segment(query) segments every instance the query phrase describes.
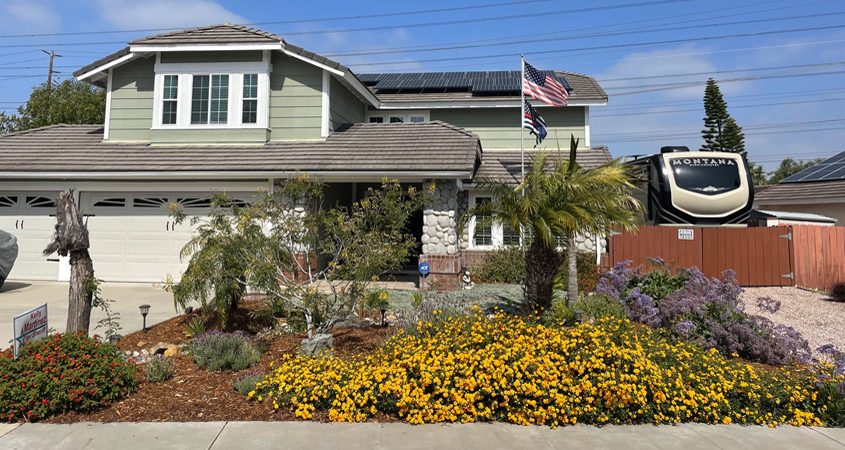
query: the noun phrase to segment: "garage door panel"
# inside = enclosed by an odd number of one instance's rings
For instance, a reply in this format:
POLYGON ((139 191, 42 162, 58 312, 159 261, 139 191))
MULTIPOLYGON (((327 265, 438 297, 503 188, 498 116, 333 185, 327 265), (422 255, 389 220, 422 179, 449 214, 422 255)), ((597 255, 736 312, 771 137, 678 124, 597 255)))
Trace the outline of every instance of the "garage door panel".
POLYGON ((0 192, 0 229, 14 235, 17 239, 19 250, 17 259, 9 275, 9 279, 28 280, 58 280, 58 269, 57 256, 48 257, 43 255, 43 251, 49 243, 55 230, 55 204, 56 192, 0 192))

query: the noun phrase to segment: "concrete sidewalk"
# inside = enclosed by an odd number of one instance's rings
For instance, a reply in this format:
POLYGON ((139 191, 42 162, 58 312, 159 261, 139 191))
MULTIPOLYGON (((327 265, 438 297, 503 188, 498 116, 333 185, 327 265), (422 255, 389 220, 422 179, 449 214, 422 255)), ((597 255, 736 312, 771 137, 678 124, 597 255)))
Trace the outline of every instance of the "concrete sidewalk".
POLYGON ((207 422, 203 423, 128 423, 55 425, 45 424, 0 425, 0 449, 205 449, 262 449, 266 448, 305 449, 416 449, 439 448, 480 449, 534 448, 557 449, 561 448, 664 449, 841 449, 845 448, 845 429, 782 427, 776 428, 688 424, 676 426, 654 426, 650 425, 593 427, 580 425, 552 430, 544 427, 525 427, 507 424, 453 424, 414 426, 397 423, 330 424, 307 422, 207 422))

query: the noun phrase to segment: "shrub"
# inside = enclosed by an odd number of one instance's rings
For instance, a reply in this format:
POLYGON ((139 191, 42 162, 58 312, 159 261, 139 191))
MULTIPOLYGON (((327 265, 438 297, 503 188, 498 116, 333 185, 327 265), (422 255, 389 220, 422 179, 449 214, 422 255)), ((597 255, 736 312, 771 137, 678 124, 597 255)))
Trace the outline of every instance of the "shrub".
POLYGON ((474 282, 481 283, 492 283, 521 284, 525 276, 525 262, 523 250, 519 247, 513 246, 509 246, 489 252, 479 264, 472 269, 474 282))
MULTIPOLYGON (((784 364, 809 361, 811 356, 807 341, 793 328, 775 324, 764 317, 746 314, 739 297, 742 291, 735 278, 733 271, 726 271, 721 279, 705 277, 696 267, 686 271, 680 288, 666 294, 667 290, 657 280, 670 286, 681 282, 675 276, 657 275, 641 275, 639 270, 632 270, 625 264, 620 264, 602 276, 596 291, 622 304, 630 320, 656 327, 666 328, 676 337, 693 341, 707 348, 715 348, 727 355, 736 355, 754 361, 772 364, 784 364), (647 291, 659 297, 655 300, 647 291)), ((771 308, 777 306, 764 301, 761 305, 771 308)))
POLYGON ((238 371, 249 367, 256 363, 260 360, 260 353, 242 333, 225 333, 213 331, 202 334, 194 339, 190 346, 190 352, 195 363, 201 367, 211 371, 220 371, 229 370, 238 371))
POLYGON ((594 322, 606 318, 622 319, 626 317, 625 309, 617 302, 602 295, 587 295, 582 297, 572 304, 572 309, 579 313, 582 321, 594 322))
POLYGON ((264 379, 264 374, 258 373, 250 373, 239 377, 234 381, 233 385, 235 390, 240 394, 246 396, 251 392, 255 390, 256 384, 264 379))
POLYGON ((566 300, 561 298, 554 299, 550 308, 543 313, 542 321, 545 325, 550 326, 558 325, 559 326, 569 326, 575 324, 576 320, 576 316, 575 311, 567 305, 566 300))
POLYGON ((172 378, 175 373, 175 367, 170 359, 155 357, 145 364, 145 377, 147 382, 154 383, 162 382, 172 378))
POLYGON ((40 341, 24 346, 17 361, 8 354, 0 354, 0 417, 8 421, 26 420, 31 421, 42 419, 51 415, 71 411, 88 411, 108 404, 132 392, 135 388, 134 367, 123 361, 116 347, 82 335, 62 335, 56 334, 40 341))
POLYGON ((830 298, 834 301, 841 302, 845 302, 845 281, 839 282, 834 284, 831 288, 830 293, 830 298))
POLYGON ((449 293, 435 292, 430 292, 424 296, 418 305, 411 310, 403 312, 404 319, 402 323, 406 332, 412 334, 417 333, 417 328, 419 324, 423 322, 430 323, 441 323, 451 318, 463 316, 469 312, 470 307, 462 298, 449 295, 449 293))
POLYGON ((185 335, 192 338, 200 335, 206 331, 206 323, 200 316, 196 316, 186 323, 185 328, 185 335))
POLYGON ((686 342, 667 339, 651 329, 622 320, 605 319, 593 324, 581 324, 575 327, 551 327, 533 325, 520 318, 499 314, 490 319, 480 314, 446 320, 442 325, 420 324, 418 336, 400 334, 386 343, 381 349, 361 359, 319 358, 285 355, 249 397, 273 402, 275 408, 290 408, 298 418, 311 418, 319 410, 331 421, 365 421, 379 413, 393 415, 411 423, 494 421, 555 426, 579 423, 601 424, 662 423, 684 422, 816 425, 822 423, 816 413, 817 405, 813 400, 815 373, 803 368, 760 368, 686 342))
MULTIPOLYGON (((600 275, 599 269, 596 263, 595 255, 587 252, 578 252, 576 259, 576 264, 578 275, 578 287, 580 293, 592 293, 596 288, 600 275)), ((557 291, 566 292, 568 284, 568 262, 564 260, 559 271, 554 280, 554 289, 557 291)))

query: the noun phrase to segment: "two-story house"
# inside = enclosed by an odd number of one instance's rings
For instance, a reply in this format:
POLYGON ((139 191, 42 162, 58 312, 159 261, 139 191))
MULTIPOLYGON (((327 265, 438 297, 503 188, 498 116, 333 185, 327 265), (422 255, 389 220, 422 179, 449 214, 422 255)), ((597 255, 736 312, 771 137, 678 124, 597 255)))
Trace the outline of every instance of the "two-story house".
MULTIPOLYGON (((213 192, 224 191, 245 203, 283 179, 303 172, 321 177, 329 184, 327 198, 347 205, 386 176, 408 183, 437 183, 433 201, 412 224, 421 241, 421 258, 431 261, 433 276, 449 281, 478 252, 518 242, 519 236, 499 226, 470 229, 459 237, 457 224, 463 210, 486 197, 472 183, 485 177, 516 181, 520 171, 520 84, 519 71, 355 74, 343 65, 288 43, 277 35, 243 26, 223 24, 146 37, 73 73, 79 79, 101 87, 108 92, 104 125, 55 125, 0 137, 0 228, 18 236, 21 254, 9 278, 59 280, 68 278, 68 262, 40 255, 53 230, 56 192, 74 187, 87 220, 97 276, 107 281, 160 282, 169 274, 178 277, 185 264, 178 255, 192 232, 189 224, 176 224, 168 215, 168 203, 179 203, 189 214, 204 214, 213 192)), ((568 72, 551 73, 571 89, 569 107, 539 109, 550 128, 546 146, 567 148, 570 134, 580 139, 579 162, 588 167, 609 161, 608 150, 590 148, 589 107, 606 104, 607 95, 592 77, 568 72)))

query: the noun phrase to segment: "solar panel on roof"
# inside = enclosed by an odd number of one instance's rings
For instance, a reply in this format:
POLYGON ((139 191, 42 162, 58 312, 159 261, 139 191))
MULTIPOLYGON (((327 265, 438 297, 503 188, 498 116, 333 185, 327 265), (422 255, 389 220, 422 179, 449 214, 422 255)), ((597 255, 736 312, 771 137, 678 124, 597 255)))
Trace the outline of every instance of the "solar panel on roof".
POLYGON ((824 181, 845 180, 845 152, 842 152, 828 159, 801 171, 786 178, 781 182, 786 183, 813 181, 824 181))

